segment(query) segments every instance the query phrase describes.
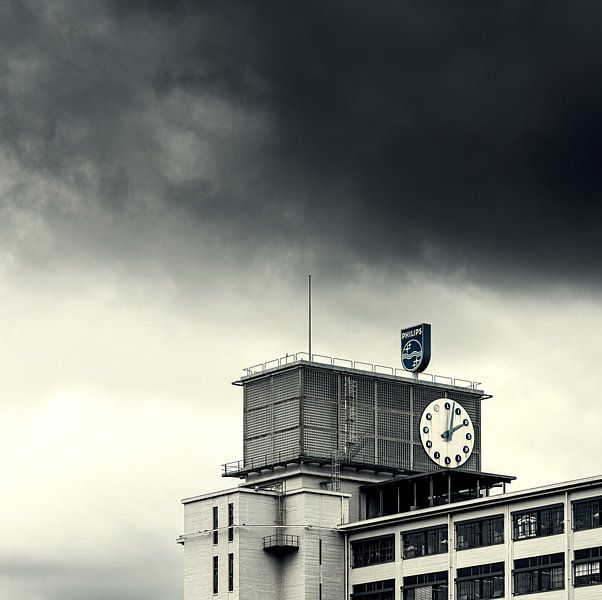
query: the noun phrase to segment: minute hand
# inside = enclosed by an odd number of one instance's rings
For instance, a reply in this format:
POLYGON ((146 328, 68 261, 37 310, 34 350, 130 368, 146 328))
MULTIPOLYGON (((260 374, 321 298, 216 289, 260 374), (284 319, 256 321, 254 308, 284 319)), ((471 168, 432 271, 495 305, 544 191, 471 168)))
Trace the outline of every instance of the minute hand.
POLYGON ((452 406, 449 424, 449 429, 448 429, 446 438, 449 442, 452 438, 454 429, 453 430, 455 411, 455 401, 452 406))

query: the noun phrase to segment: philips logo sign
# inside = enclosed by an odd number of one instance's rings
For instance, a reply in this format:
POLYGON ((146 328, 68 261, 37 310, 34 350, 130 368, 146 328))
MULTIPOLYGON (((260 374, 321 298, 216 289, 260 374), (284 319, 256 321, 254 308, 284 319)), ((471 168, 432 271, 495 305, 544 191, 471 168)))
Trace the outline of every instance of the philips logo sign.
POLYGON ((401 330, 401 362, 404 369, 410 372, 421 372, 426 369, 430 361, 431 351, 431 328, 430 324, 424 323, 412 327, 401 330))

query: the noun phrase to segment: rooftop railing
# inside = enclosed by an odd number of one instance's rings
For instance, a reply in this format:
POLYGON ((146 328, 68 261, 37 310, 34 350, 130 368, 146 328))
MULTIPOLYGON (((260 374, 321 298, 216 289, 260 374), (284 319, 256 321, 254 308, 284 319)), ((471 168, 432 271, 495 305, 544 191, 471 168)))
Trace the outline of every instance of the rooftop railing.
POLYGON ((465 389, 480 390, 481 382, 428 373, 412 373, 403 369, 377 364, 337 357, 311 353, 311 357, 307 352, 298 352, 261 363, 243 369, 243 377, 262 373, 266 371, 302 361, 312 362, 387 375, 420 381, 442 384, 465 389))

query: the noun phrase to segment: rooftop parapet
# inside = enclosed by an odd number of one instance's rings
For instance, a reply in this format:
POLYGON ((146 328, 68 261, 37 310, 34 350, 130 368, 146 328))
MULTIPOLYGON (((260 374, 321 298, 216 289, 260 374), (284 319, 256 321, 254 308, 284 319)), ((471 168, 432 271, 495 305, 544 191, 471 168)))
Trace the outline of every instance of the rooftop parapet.
POLYGON ((410 373, 404 369, 361 361, 312 353, 311 357, 306 351, 289 354, 244 368, 241 380, 237 384, 243 383, 248 379, 280 369, 284 367, 302 363, 311 363, 334 367, 338 370, 361 373, 369 373, 379 376, 387 376, 412 382, 441 385, 469 391, 482 392, 481 382, 460 378, 429 373, 410 373))

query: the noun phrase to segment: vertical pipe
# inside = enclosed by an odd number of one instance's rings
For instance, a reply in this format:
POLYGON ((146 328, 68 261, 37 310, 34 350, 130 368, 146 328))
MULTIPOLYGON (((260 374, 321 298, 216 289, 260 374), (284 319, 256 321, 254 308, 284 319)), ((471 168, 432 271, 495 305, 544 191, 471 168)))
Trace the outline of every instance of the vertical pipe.
POLYGON ((308 352, 310 362, 312 359, 312 308, 311 303, 312 305, 311 290, 311 273, 308 277, 308 352))

